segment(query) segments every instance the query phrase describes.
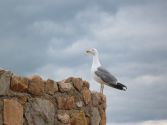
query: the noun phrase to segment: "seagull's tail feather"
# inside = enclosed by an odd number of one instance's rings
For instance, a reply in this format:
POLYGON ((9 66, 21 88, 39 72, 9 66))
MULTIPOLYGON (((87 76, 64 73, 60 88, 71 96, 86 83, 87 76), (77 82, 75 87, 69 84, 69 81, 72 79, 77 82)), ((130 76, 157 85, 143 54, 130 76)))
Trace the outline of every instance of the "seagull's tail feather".
POLYGON ((127 89, 128 88, 124 85, 120 83, 118 83, 113 87, 117 89, 126 91, 127 89))

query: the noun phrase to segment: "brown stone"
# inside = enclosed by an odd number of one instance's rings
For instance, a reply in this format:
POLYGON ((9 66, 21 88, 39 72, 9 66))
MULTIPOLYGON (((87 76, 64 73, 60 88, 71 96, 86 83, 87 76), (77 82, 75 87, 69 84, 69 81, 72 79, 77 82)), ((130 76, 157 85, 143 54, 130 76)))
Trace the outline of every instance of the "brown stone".
POLYGON ((4 125, 23 125, 23 108, 22 106, 17 100, 13 99, 4 99, 4 110, 3 114, 4 118, 4 125))
POLYGON ((61 113, 60 115, 59 113, 57 117, 59 121, 60 120, 62 123, 66 124, 70 122, 70 116, 66 113, 61 113))
POLYGON ((82 79, 80 78, 74 78, 73 77, 72 82, 75 88, 79 91, 81 91, 83 84, 82 79))
POLYGON ((28 90, 28 86, 29 82, 28 78, 25 77, 13 76, 12 77, 10 86, 11 90, 18 92, 27 92, 28 90))
POLYGON ((5 71, 5 70, 0 68, 0 77, 5 71))
POLYGON ((70 77, 64 80, 65 83, 69 83, 72 82, 73 77, 70 77))
POLYGON ((83 82, 83 87, 85 87, 89 89, 89 84, 85 79, 83 82))
POLYGON ((43 95, 44 93, 44 82, 40 76, 36 76, 36 75, 32 77, 30 81, 29 87, 29 91, 32 95, 39 96, 43 95))
POLYGON ((75 100, 74 96, 65 96, 67 97, 61 96, 63 97, 59 96, 55 99, 57 99, 58 107, 60 109, 67 109, 68 110, 74 108, 75 104, 75 100))
POLYGON ((18 97, 18 100, 20 104, 25 105, 28 100, 28 97, 26 96, 22 96, 18 97))
POLYGON ((56 92, 58 91, 58 87, 56 82, 54 80, 48 79, 46 82, 46 86, 45 90, 46 88, 46 93, 52 95, 56 92))
POLYGON ((101 114, 101 118, 100 125, 106 125, 106 115, 105 111, 103 111, 99 114, 101 114))
POLYGON ((9 91, 10 84, 10 80, 12 75, 12 73, 8 71, 3 71, 5 70, 2 71, 1 69, 0 80, 0 95, 7 95, 9 91))
POLYGON ((82 112, 76 113, 75 112, 72 116, 71 121, 71 125, 88 125, 87 122, 87 120, 85 116, 84 112, 80 111, 82 112))
POLYGON ((86 105, 90 103, 91 99, 91 93, 89 89, 85 87, 84 87, 82 91, 83 98, 86 105))
POLYGON ((59 82, 58 86, 59 84, 59 90, 62 92, 66 92, 70 91, 73 87, 71 83, 59 82))

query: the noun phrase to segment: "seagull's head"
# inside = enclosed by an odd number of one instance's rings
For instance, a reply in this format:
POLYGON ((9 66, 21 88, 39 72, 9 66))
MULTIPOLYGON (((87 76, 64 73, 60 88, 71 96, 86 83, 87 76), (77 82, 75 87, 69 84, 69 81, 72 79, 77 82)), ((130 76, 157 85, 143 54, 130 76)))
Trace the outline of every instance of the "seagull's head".
POLYGON ((93 48, 89 48, 91 49, 86 50, 86 53, 94 56, 98 54, 98 53, 97 49, 93 48))

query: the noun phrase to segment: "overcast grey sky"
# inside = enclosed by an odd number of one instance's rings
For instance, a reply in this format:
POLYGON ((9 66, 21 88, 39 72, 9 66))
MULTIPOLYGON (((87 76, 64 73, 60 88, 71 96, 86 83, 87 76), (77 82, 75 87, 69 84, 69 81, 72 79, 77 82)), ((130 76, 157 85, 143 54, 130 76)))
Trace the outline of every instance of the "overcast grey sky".
POLYGON ((90 69, 92 61, 92 58, 84 53, 85 50, 91 47, 95 47, 99 50, 101 63, 111 71, 119 80, 121 82, 128 86, 128 92, 122 92, 106 87, 104 92, 107 97, 107 125, 163 125, 167 124, 167 37, 167 0, 79 0, 11 0, 0 0, 0 67, 8 69, 15 73, 28 76, 34 74, 38 74, 45 78, 51 78, 56 80, 60 80, 72 76, 82 77, 90 82, 91 89, 94 90, 99 91, 99 85, 92 81, 90 75, 90 69))

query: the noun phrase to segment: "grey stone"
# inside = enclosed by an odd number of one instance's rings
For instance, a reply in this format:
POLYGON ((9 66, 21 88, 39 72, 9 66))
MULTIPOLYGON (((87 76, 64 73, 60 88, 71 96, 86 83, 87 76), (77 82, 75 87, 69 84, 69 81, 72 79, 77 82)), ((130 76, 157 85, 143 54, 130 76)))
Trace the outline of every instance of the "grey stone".
POLYGON ((83 107, 83 102, 81 101, 77 101, 79 102, 76 102, 77 107, 79 108, 83 107))
POLYGON ((92 125, 99 125, 101 120, 101 118, 99 112, 97 108, 93 107, 92 110, 91 124, 92 125))
POLYGON ((33 101, 29 103, 26 108, 25 115, 25 116, 27 120, 29 125, 54 125, 55 110, 54 105, 51 101, 44 99, 40 98, 36 98, 32 100, 33 101))
POLYGON ((9 91, 10 84, 10 80, 12 75, 12 73, 8 71, 0 70, 0 96, 4 95, 8 95, 7 94, 9 91))
POLYGON ((66 124, 70 122, 70 116, 66 113, 59 113, 57 117, 59 121, 60 120, 62 123, 66 124))
POLYGON ((61 82, 57 85, 59 85, 59 88, 61 92, 66 92, 70 91, 73 87, 71 83, 61 82))

